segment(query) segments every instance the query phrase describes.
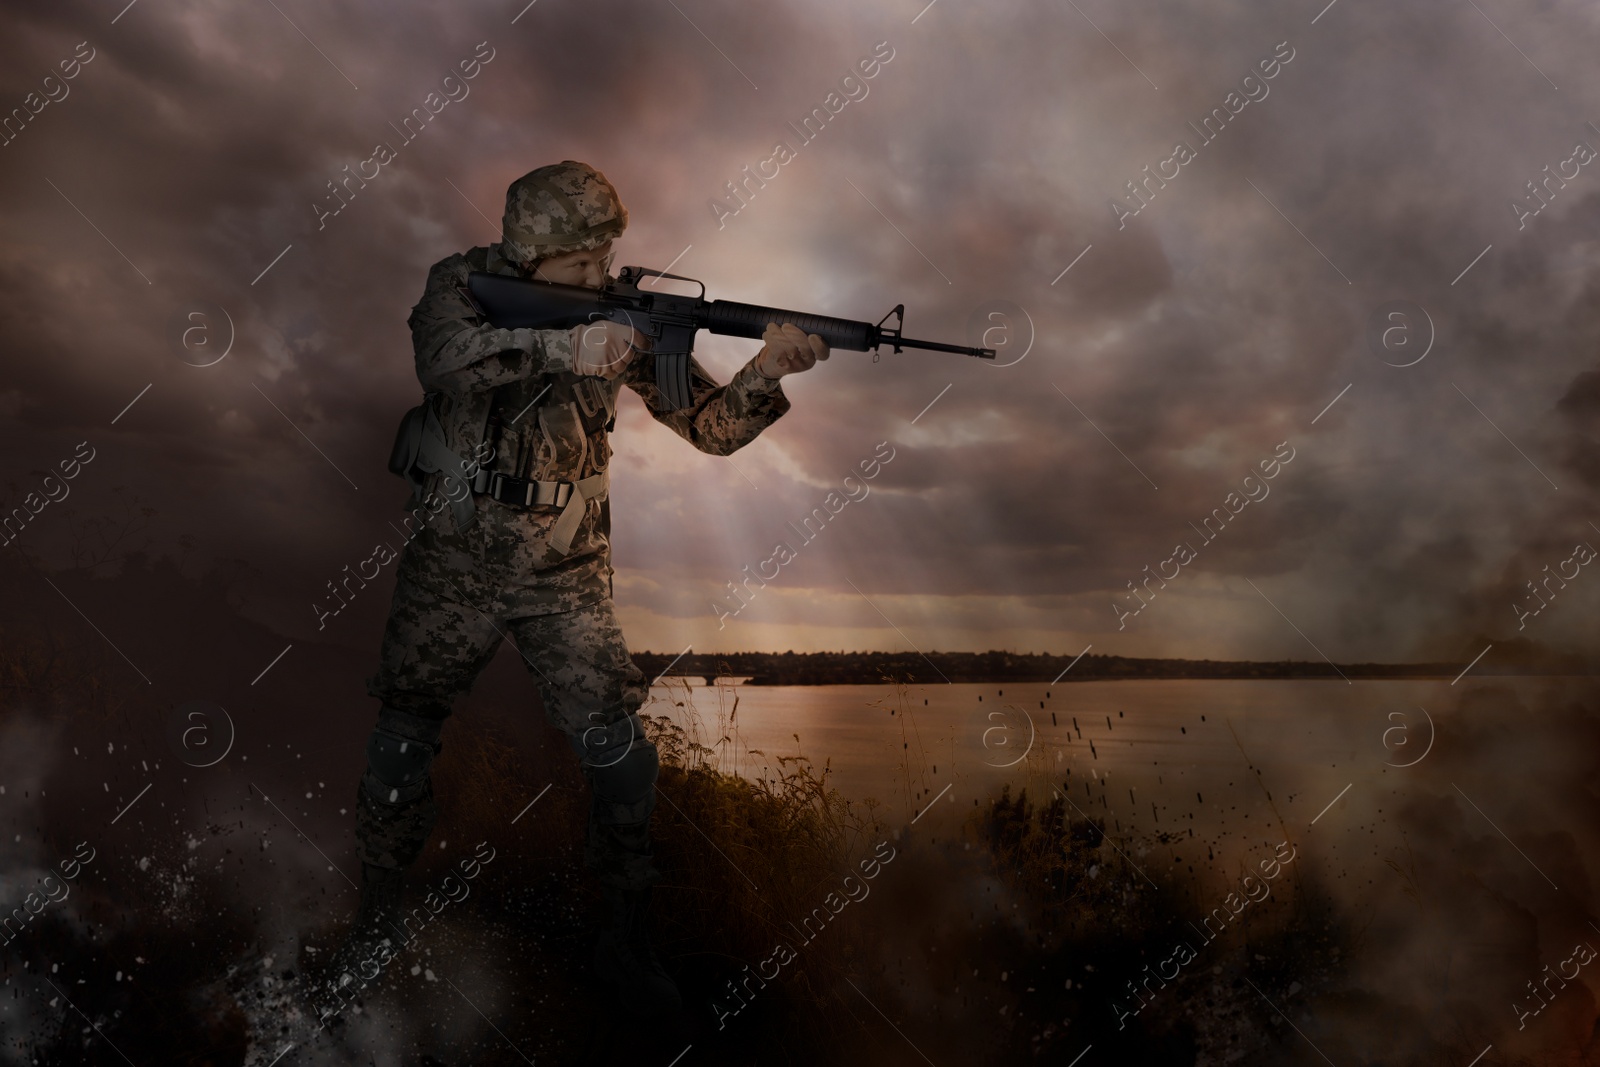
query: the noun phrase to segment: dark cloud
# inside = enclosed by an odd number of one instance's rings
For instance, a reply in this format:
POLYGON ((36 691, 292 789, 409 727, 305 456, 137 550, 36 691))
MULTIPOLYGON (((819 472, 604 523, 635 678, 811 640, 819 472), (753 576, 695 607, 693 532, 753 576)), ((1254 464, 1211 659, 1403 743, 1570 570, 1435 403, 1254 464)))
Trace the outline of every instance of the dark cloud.
MULTIPOLYGON (((793 647, 834 647, 833 629, 866 627, 868 643, 902 643, 845 581, 849 578, 920 644, 983 648, 995 618, 1024 619, 1028 648, 1279 657, 1312 651, 1241 579, 1249 577, 1336 658, 1460 655, 1478 634, 1510 636, 1505 592, 1588 529, 1580 493, 1595 484, 1594 173, 1585 165, 1521 231, 1509 200, 1594 133, 1578 109, 1589 74, 1575 5, 1552 4, 1508 31, 1527 60, 1478 13, 1420 4, 1289 12, 1227 4, 1142 11, 951 5, 901 12, 616 4, 438 13, 374 7, 226 9, 138 4, 117 19, 84 3, 27 12, 7 39, 1 100, 16 103, 83 39, 96 56, 0 155, 6 374, 0 427, 16 486, 90 437, 105 457, 76 497, 87 515, 120 482, 156 509, 160 543, 193 537, 199 557, 250 558, 263 570, 246 610, 285 629, 304 625, 322 574, 383 535, 404 494, 382 467, 397 416, 416 399, 405 320, 433 260, 494 238, 505 184, 529 168, 564 157, 590 160, 616 182, 632 212, 621 258, 702 277, 714 295, 873 319, 904 301, 910 335, 962 341, 975 310, 1000 298, 1025 308, 1036 337, 1025 361, 998 369, 953 356, 845 354, 787 386, 796 410, 728 464, 694 454, 627 404, 619 424, 615 538, 633 644, 766 645, 779 625, 793 647), (875 487, 733 629, 717 632, 708 602, 882 439, 899 449, 875 487), (1130 629, 1119 633, 1111 604, 1286 439, 1298 459, 1130 629), (1386 367, 1364 341, 1373 309, 1401 297, 1426 306, 1438 336, 1426 361, 1386 367), (233 354, 211 369, 181 364, 166 338, 173 316, 194 299, 222 304, 237 331, 233 354), (495 56, 412 143, 393 129, 482 40, 495 56), (1295 54, 1210 144, 1191 129, 1284 40, 1295 54), (882 40, 894 55, 808 144, 792 130, 882 40), (1111 202, 1181 140, 1197 154, 1121 229, 1111 202), (709 202, 782 140, 796 157, 721 225, 709 202), (314 204, 380 141, 398 156, 320 228, 314 204)), ((1596 593, 1580 583, 1536 640, 1573 648, 1591 641, 1596 593)), ((704 360, 725 378, 752 353, 748 343, 704 339, 704 360)), ((38 551, 67 538, 62 518, 45 516, 38 551)))

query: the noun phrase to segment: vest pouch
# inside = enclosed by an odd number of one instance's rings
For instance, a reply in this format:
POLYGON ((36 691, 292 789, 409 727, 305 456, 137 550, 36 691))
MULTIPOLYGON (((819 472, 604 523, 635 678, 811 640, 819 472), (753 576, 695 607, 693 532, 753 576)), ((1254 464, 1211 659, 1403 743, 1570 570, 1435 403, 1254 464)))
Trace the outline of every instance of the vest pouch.
POLYGON ((586 432, 593 434, 603 426, 608 432, 613 428, 614 400, 610 382, 590 375, 578 379, 573 385, 573 393, 583 417, 583 424, 586 432))
POLYGON ((458 531, 471 525, 475 519, 471 481, 477 467, 451 451, 446 444, 444 431, 434 407, 436 394, 426 394, 422 403, 406 412, 399 425, 389 461, 389 469, 406 481, 417 501, 427 503, 425 489, 428 476, 434 473, 442 474, 441 489, 450 508, 458 531))
POLYGON ((552 404, 539 408, 538 413, 540 430, 549 449, 548 468, 540 473, 540 480, 577 481, 582 477, 585 460, 588 454, 588 441, 581 416, 575 403, 569 402, 565 404, 552 404))
POLYGON ((405 480, 419 498, 422 492, 423 476, 417 469, 417 462, 421 453, 428 403, 426 399, 422 403, 410 409, 402 416, 388 462, 388 470, 405 480))

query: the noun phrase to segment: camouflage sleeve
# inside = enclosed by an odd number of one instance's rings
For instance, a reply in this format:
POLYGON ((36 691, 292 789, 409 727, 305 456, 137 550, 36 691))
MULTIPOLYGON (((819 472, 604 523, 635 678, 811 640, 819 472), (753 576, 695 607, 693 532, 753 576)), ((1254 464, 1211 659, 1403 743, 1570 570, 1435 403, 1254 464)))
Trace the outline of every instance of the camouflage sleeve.
POLYGON ((780 380, 766 379, 756 370, 753 359, 742 367, 725 386, 719 386, 691 355, 692 404, 675 412, 663 412, 664 401, 656 385, 653 358, 635 359, 623 375, 626 385, 640 396, 653 417, 705 453, 725 457, 751 442, 765 429, 790 409, 790 400, 782 393, 780 380))
POLYGON ((464 256, 453 256, 432 267, 424 294, 413 309, 408 321, 412 332, 417 374, 424 389, 456 393, 479 392, 514 381, 572 369, 573 354, 568 331, 499 329, 479 320, 460 289, 466 284, 469 269, 464 256))

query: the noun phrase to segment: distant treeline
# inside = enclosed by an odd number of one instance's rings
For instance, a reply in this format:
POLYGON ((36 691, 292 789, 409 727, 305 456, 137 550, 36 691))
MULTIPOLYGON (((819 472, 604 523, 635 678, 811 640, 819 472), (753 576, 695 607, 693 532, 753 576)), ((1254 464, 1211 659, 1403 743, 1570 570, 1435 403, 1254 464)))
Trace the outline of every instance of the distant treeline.
MULTIPOLYGON (((1381 679, 1440 677, 1454 678, 1469 662, 1388 664, 1382 663, 1341 664, 1336 668, 1325 661, 1227 661, 1137 658, 1086 654, 1062 677, 1074 656, 1041 654, 950 652, 911 653, 865 652, 720 653, 675 655, 649 652, 635 652, 632 659, 651 680, 670 670, 672 676, 749 677, 747 684, 780 686, 882 683, 895 680, 916 683, 973 682, 1050 682, 1060 677, 1062 682, 1117 679, 1296 679, 1320 678, 1381 679)), ((1600 665, 1577 657, 1542 655, 1508 647, 1507 654, 1496 658, 1492 653, 1473 666, 1472 675, 1595 673, 1600 665)))

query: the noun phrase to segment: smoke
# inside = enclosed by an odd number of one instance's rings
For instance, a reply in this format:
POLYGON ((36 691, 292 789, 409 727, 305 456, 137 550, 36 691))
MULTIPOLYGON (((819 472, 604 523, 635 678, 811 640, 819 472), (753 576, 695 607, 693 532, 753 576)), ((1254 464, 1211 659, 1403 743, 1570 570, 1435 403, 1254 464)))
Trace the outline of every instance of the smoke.
POLYGON ((1490 1043, 1508 1062, 1559 1063, 1592 1055, 1600 975, 1575 967, 1536 995, 1532 990, 1571 956, 1575 943, 1600 944, 1590 858, 1600 846, 1600 799, 1594 788, 1600 762, 1600 689, 1589 678, 1535 685, 1475 685, 1438 712, 1435 749, 1414 768, 1388 772, 1383 798, 1371 803, 1371 839, 1364 849, 1349 842, 1339 855, 1313 853, 1322 879, 1337 900, 1358 947, 1332 991, 1308 1006, 1332 1058, 1385 1055, 1385 1062, 1421 1065, 1466 1051, 1468 1060, 1490 1043), (1385 1043, 1401 1034, 1400 1047, 1385 1043))

